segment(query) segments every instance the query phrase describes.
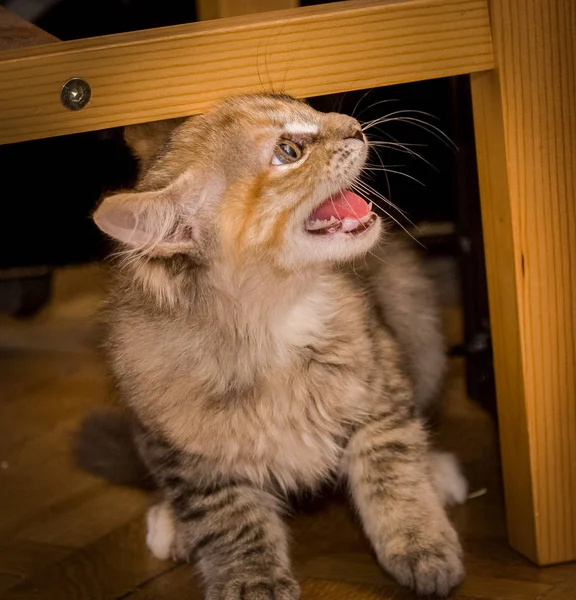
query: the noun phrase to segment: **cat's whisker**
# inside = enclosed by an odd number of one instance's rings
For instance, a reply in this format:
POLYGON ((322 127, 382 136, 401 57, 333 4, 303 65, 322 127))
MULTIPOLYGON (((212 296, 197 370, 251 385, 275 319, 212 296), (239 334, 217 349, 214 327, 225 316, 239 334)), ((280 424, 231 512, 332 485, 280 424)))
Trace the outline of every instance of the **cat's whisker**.
MULTIPOLYGON (((283 93, 285 92, 286 82, 289 72, 297 56, 298 48, 294 51, 293 46, 291 46, 289 50, 289 54, 291 54, 290 62, 289 62, 288 66, 285 71, 280 92, 283 93)), ((309 29, 309 25, 307 25, 304 31, 304 35, 309 29)), ((279 37, 281 33, 284 28, 284 24, 279 32, 278 37, 279 37)))
POLYGON ((414 225, 407 216, 405 212, 376 190, 364 181, 357 180, 352 185, 358 193, 368 196, 375 206, 387 214, 389 214, 385 208, 374 199, 374 196, 386 203, 391 208, 395 210, 413 226, 414 225))
POLYGON ((260 66, 259 57, 260 46, 258 45, 257 49, 256 66, 257 75, 259 80, 259 82, 263 92, 265 92, 266 91, 262 78, 260 70, 260 66))
POLYGON ((353 109, 350 114, 350 116, 354 117, 354 115, 358 107, 361 103, 375 88, 372 88, 368 90, 364 92, 364 93, 356 103, 353 108, 353 109))
POLYGON ((405 116, 399 117, 388 118, 381 123, 396 122, 401 122, 410 124, 423 130, 431 134, 453 151, 459 151, 458 146, 452 141, 450 137, 439 128, 434 125, 420 119, 414 117, 405 116))
MULTIPOLYGON (((388 262, 384 260, 384 259, 373 252, 372 251, 368 251, 367 255, 368 254, 370 255, 383 264, 388 265, 392 264, 388 262)), ((367 266, 367 262, 365 259, 365 263, 367 266)))
MULTIPOLYGON (((417 243, 423 247, 424 247, 422 243, 416 238, 415 238, 407 228, 391 214, 381 206, 376 203, 377 202, 372 201, 383 213, 391 219, 406 233, 417 243)), ((357 189, 355 191, 360 194, 365 193, 357 189)))
POLYGON ((379 139, 373 140, 368 137, 368 142, 370 145, 374 145, 390 147, 400 146, 405 147, 427 147, 427 144, 411 143, 389 142, 391 141, 383 140, 378 136, 374 136, 374 134, 369 134, 379 139))
POLYGON ((383 122, 390 120, 390 118, 400 114, 421 114, 427 116, 434 119, 439 119, 435 115, 422 111, 414 109, 403 109, 401 110, 395 111, 374 119, 365 123, 363 126, 363 130, 368 129, 377 125, 383 122))
POLYGON ((428 112, 415 109, 401 109, 387 114, 379 118, 386 118, 398 115, 399 114, 420 114, 438 120, 440 119, 434 114, 428 112))
POLYGON ((396 117, 394 118, 401 122, 407 122, 419 127, 433 135, 447 146, 455 151, 458 151, 458 146, 453 142, 451 138, 438 127, 421 119, 405 116, 407 117, 396 117))
POLYGON ((394 151, 403 152, 410 155, 415 158, 419 159, 431 167, 433 170, 438 171, 436 167, 425 158, 424 157, 407 146, 398 142, 395 142, 398 147, 386 146, 384 144, 380 144, 380 142, 373 142, 369 141, 369 148, 373 148, 378 155, 376 148, 380 147, 384 147, 394 151))
MULTIPOLYGON (((355 115, 355 113, 359 106, 366 97, 376 89, 374 88, 370 88, 372 89, 367 90, 356 103, 353 109, 350 114, 353 118, 355 115)), ((359 116, 368 109, 364 109, 359 113, 358 117, 359 116)))
MULTIPOLYGON (((383 201, 387 204, 392 208, 399 212, 402 216, 408 220, 407 216, 404 211, 397 206, 382 194, 365 182, 360 180, 357 180, 352 184, 358 187, 363 188, 363 192, 371 196, 374 195, 383 201)), ((377 206, 382 209, 378 204, 377 206)))
POLYGON ((386 165, 386 167, 380 160, 380 164, 370 163, 365 163, 365 167, 377 168, 377 169, 381 167, 380 171, 381 170, 384 170, 388 168, 402 168, 406 167, 406 165, 400 164, 397 165, 393 164, 386 165))
POLYGON ((425 187, 425 184, 416 178, 404 172, 384 167, 383 168, 377 167, 368 167, 368 171, 378 171, 383 172, 400 175, 410 179, 422 186, 425 187))
POLYGON ((357 118, 364 113, 369 110, 377 106, 387 103, 392 102, 396 102, 401 101, 398 99, 384 99, 373 103, 367 107, 365 108, 359 113, 357 118))
POLYGON ((411 226, 418 231, 418 228, 414 222, 408 217, 406 212, 397 206, 387 198, 380 193, 371 186, 365 182, 361 181, 354 182, 363 186, 363 193, 368 195, 374 205, 385 213, 389 216, 392 217, 387 210, 374 200, 373 196, 375 196, 388 204, 392 208, 396 210, 408 223, 411 226))
MULTIPOLYGON (((266 73, 271 92, 274 94, 276 93, 270 71, 268 59, 269 54, 269 50, 270 44, 275 33, 273 29, 272 29, 266 38, 266 42, 264 54, 264 58, 266 73)), ((277 32, 276 35, 279 36, 280 32, 277 32)))
MULTIPOLYGON (((391 198, 392 194, 390 181, 387 173, 385 171, 384 174, 386 180, 388 191, 388 195, 391 202, 392 202, 391 198)), ((376 149, 375 153, 382 168, 385 168, 384 161, 376 149)), ((367 166, 376 166, 378 165, 373 165, 367 164, 367 166)))

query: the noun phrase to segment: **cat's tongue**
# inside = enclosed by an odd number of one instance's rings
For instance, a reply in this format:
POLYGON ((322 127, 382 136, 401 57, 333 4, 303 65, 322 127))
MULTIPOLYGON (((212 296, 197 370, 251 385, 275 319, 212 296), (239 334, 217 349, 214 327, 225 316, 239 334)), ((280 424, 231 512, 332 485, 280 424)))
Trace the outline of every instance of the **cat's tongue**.
POLYGON ((327 221, 334 219, 342 221, 347 218, 360 220, 371 212, 368 203, 362 198, 349 190, 332 195, 322 203, 308 218, 308 223, 327 221))

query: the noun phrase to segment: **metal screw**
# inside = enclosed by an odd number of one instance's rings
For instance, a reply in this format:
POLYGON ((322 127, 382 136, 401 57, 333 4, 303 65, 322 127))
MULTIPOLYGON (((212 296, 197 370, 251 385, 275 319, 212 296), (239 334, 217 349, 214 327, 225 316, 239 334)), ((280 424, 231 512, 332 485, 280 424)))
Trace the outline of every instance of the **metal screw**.
POLYGON ((88 82, 80 78, 71 78, 63 84, 61 92, 61 101, 64 107, 69 110, 76 111, 83 109, 90 101, 92 93, 91 88, 88 82))

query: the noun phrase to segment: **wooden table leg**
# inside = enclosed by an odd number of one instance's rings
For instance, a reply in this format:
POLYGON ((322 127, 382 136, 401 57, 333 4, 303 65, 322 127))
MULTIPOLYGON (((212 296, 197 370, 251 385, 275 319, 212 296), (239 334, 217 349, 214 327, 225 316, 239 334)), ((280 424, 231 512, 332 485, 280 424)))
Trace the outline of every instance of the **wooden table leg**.
POLYGON ((491 20, 495 50, 496 70, 471 76, 496 374, 502 458, 510 542, 515 548, 540 565, 576 560, 576 119, 576 3, 572 0, 491 0, 491 20))

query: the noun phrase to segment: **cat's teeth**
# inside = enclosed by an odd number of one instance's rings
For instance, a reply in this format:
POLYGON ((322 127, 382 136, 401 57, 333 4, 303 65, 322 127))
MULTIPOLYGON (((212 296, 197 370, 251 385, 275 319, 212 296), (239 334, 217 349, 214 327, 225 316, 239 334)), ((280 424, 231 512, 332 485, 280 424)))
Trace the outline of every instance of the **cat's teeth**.
POLYGON ((353 218, 347 217, 343 220, 342 225, 342 230, 343 232, 347 232, 355 230, 362 222, 362 221, 356 218, 353 218))
POLYGON ((334 225, 335 224, 341 222, 333 216, 328 220, 320 220, 308 221, 306 226, 308 230, 315 231, 315 230, 326 229, 334 225))
POLYGON ((370 211, 372 211, 372 208, 373 204, 371 200, 368 205, 369 212, 370 211))

